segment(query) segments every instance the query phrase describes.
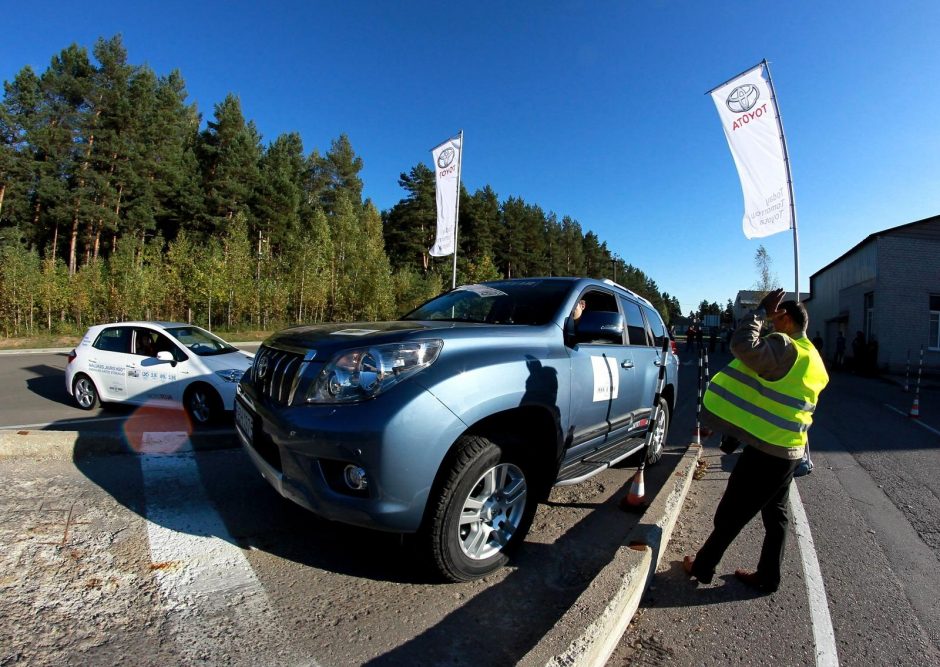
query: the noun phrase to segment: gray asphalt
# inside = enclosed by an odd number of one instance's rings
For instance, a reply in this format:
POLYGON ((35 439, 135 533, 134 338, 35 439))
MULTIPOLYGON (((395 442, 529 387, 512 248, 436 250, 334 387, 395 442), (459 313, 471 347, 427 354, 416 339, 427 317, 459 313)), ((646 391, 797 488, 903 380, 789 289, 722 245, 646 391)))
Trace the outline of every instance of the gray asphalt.
MULTIPOLYGON (((940 430, 940 391, 933 388, 920 393, 920 421, 907 417, 914 399, 895 382, 836 373, 822 397, 810 435, 815 471, 796 481, 811 527, 826 591, 839 659, 843 665, 940 665, 940 488, 940 436, 922 425, 940 430)), ((708 534, 715 509, 737 456, 723 456, 712 440, 702 453, 710 468, 702 480, 694 482, 653 585, 633 623, 610 660, 610 665, 723 664, 815 665, 813 629, 796 539, 791 529, 781 590, 769 597, 756 596, 733 577, 735 568, 755 569, 763 530, 756 518, 727 553, 711 585, 696 585, 682 573, 681 556, 694 553, 708 534)))
MULTIPOLYGON (((515 567, 477 584, 443 587, 426 582, 397 538, 327 524, 277 498, 253 473, 238 449, 193 455, 212 505, 218 509, 233 540, 249 551, 249 560, 284 623, 299 631, 292 639, 323 664, 353 664, 371 659, 395 665, 427 654, 455 664, 468 663, 480 631, 501 645, 491 664, 521 656, 583 588, 611 552, 598 541, 590 566, 581 562, 586 542, 609 538, 625 519, 610 507, 628 479, 623 470, 574 488, 543 509, 531 542, 515 567), (519 634, 516 622, 491 623, 492 610, 508 605, 517 614, 541 613, 526 633, 519 634)), ((940 612, 938 608, 940 537, 940 391, 928 387, 919 396, 920 420, 908 417, 914 397, 892 382, 837 373, 821 400, 811 437, 816 471, 797 482, 814 535, 841 664, 940 664, 940 612)), ((143 650, 156 664, 181 658, 148 573, 146 509, 140 492, 140 462, 133 456, 73 462, 3 461, 3 519, 8 571, 23 572, 25 580, 4 579, 4 599, 12 603, 20 585, 30 601, 43 591, 57 601, 46 614, 33 615, 30 603, 2 617, 35 623, 37 636, 51 624, 47 657, 84 656, 97 664, 128 650, 143 650), (65 540, 66 513, 76 507, 79 527, 65 540), (77 626, 87 613, 87 625, 103 631, 83 638, 77 626), (54 653, 57 645, 80 653, 54 653)), ((712 444, 704 451, 711 468, 693 487, 652 587, 609 664, 813 664, 813 638, 798 551, 791 536, 783 589, 771 597, 754 597, 730 576, 735 567, 753 567, 759 548, 760 526, 752 525, 730 551, 713 585, 697 588, 679 571, 678 562, 703 541, 734 457, 722 457, 712 444)), ((62 383, 65 354, 0 355, 0 427, 48 422, 54 429, 99 431, 104 424, 120 430, 133 411, 107 410, 88 414, 71 406, 62 383)), ((685 441, 693 422, 694 366, 683 366, 683 402, 669 438, 673 446, 685 441)), ((271 655, 260 637, 246 649, 258 657, 271 655)), ((6 638, 16 638, 11 620, 0 624, 6 638)))
MULTIPOLYGON (((133 653, 136 664, 432 664, 503 665, 524 662, 543 637, 569 621, 568 612, 620 549, 641 516, 620 512, 616 502, 625 494, 637 462, 609 470, 583 484, 555 489, 549 502, 541 505, 525 546, 511 566, 474 583, 447 585, 431 580, 412 540, 325 522, 281 498, 261 479, 239 448, 163 456, 66 457, 56 460, 0 457, 0 570, 6 571, 0 601, 0 662, 108 664, 133 653), (199 561, 208 562, 211 571, 240 571, 236 589, 206 591, 200 587, 199 561)), ((676 416, 668 450, 661 463, 646 471, 647 494, 651 498, 663 487, 686 448, 692 410, 687 399, 676 416)), ((61 382, 54 355, 21 355, 14 386, 36 377, 36 369, 44 363, 52 386, 61 382)), ((77 436, 76 453, 85 440, 98 438, 96 423, 77 436)), ((574 636, 595 617, 573 614, 574 636)), ((30 392, 31 402, 56 401, 40 392, 30 392)), ((8 425, 21 411, 2 413, 8 425)))

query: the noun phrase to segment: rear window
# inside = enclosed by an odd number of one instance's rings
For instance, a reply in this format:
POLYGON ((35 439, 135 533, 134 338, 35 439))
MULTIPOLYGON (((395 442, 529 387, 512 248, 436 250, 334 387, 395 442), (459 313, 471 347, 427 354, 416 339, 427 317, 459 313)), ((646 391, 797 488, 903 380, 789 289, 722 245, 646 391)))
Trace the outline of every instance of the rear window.
POLYGON ((626 299, 622 299, 630 345, 643 346, 648 346, 650 343, 646 334, 646 326, 639 305, 626 299))
POLYGON ((526 280, 522 281, 498 281, 462 286, 433 299, 402 317, 401 320, 454 321, 514 325, 543 325, 553 320, 571 288, 571 282, 543 280, 526 280))
POLYGON ((94 342, 93 347, 99 350, 124 353, 129 352, 130 344, 130 337, 131 329, 126 327, 111 327, 103 330, 94 342))
POLYGON ((664 324, 659 314, 653 309, 644 305, 643 310, 646 316, 650 328, 654 337, 654 342, 655 346, 661 348, 668 337, 668 333, 664 324))

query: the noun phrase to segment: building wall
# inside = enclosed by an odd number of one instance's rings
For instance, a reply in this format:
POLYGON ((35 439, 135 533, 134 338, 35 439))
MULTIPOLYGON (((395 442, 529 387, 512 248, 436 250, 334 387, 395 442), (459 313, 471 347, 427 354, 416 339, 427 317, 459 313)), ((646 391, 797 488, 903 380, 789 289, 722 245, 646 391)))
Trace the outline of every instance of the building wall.
POLYGON ((919 235, 909 236, 892 236, 878 238, 878 274, 875 297, 874 325, 879 345, 879 366, 887 365, 893 370, 903 370, 910 350, 912 368, 916 368, 921 345, 925 348, 925 367, 935 369, 940 368, 940 351, 927 351, 929 298, 930 294, 940 294, 940 236, 919 235))
POLYGON ((847 356, 851 356, 851 342, 857 330, 863 330, 864 294, 874 289, 877 272, 878 248, 876 243, 871 242, 814 276, 811 282, 812 297, 805 303, 810 319, 809 334, 812 339, 817 330, 822 333, 824 340, 823 356, 828 359, 834 358, 836 333, 841 329, 847 340, 847 356), (842 315, 847 315, 847 320, 835 322, 826 322, 842 315))

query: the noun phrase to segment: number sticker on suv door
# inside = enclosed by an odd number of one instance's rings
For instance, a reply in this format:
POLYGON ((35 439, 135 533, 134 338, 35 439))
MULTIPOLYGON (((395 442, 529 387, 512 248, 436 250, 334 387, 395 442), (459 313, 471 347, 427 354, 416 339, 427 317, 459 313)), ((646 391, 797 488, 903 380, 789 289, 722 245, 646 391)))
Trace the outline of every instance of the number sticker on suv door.
POLYGON ((619 384, 619 371, 616 359, 604 356, 591 356, 593 371, 593 402, 604 401, 618 398, 619 384))

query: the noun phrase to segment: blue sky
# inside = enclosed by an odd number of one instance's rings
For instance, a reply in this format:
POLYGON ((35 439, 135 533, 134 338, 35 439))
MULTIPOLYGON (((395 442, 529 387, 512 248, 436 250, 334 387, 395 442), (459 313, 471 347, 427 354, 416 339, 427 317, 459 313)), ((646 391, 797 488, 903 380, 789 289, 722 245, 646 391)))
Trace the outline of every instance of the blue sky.
POLYGON ((5 32, 0 44, 0 80, 10 80, 26 63, 43 72, 54 54, 74 42, 91 48, 96 38, 122 33, 132 64, 147 64, 162 76, 179 68, 205 121, 229 91, 240 97, 246 118, 254 120, 267 143, 283 132, 299 131, 306 150, 327 150, 332 139, 345 132, 364 162, 365 193, 384 211, 403 197, 397 177, 420 161, 430 164, 430 148, 462 128, 466 134, 462 181, 471 192, 489 183, 502 199, 515 195, 561 216, 570 215, 606 242, 611 250, 652 277, 662 290, 678 297, 685 313, 704 299, 721 303, 758 281, 753 255, 763 243, 783 287, 794 288, 792 233, 747 241, 741 231, 742 197, 738 178, 713 104, 704 92, 766 58, 770 63, 790 152, 799 225, 801 290, 808 289, 808 277, 873 232, 940 213, 940 2, 916 0, 898 5, 881 2, 711 2, 652 0, 613 2, 367 2, 121 2, 47 3, 1 0, 5 32))

